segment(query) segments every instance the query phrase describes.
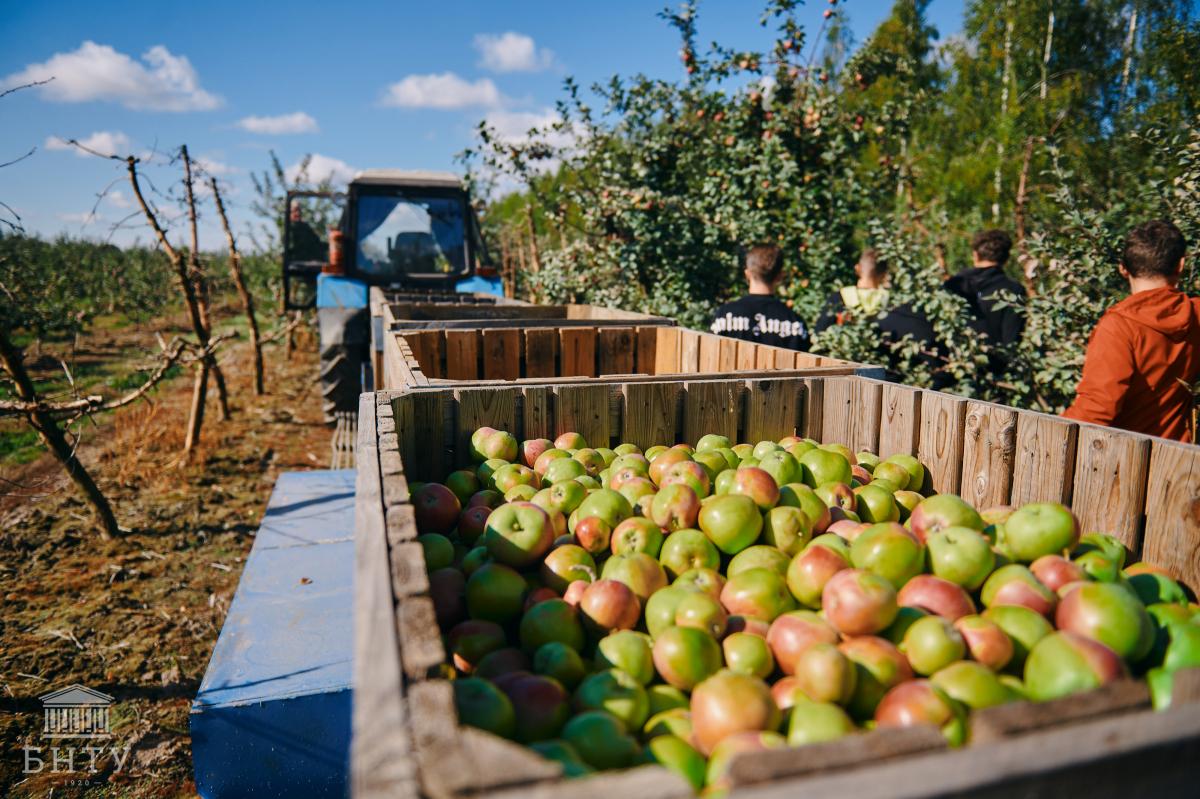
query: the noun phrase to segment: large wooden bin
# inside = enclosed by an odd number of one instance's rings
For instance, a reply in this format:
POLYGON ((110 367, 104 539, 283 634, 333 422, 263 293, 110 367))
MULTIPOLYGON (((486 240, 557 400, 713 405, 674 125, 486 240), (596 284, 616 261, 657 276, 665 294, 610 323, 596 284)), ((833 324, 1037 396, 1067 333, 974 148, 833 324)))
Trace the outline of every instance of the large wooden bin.
MULTIPOLYGON (((650 766, 563 782, 559 768, 531 751, 457 723, 450 684, 436 675, 445 658, 409 500, 408 480, 439 479, 466 459, 469 434, 483 424, 509 430, 520 439, 578 431, 593 445, 630 441, 641 446, 688 441, 712 431, 748 443, 795 434, 880 453, 913 453, 929 467, 936 491, 958 493, 979 506, 1045 500, 1061 501, 1072 506, 1086 530, 1116 534, 1136 556, 1164 568, 1195 589, 1200 583, 1200 448, 855 376, 662 379, 623 382, 563 381, 555 385, 424 387, 362 395, 356 533, 356 637, 352 772, 355 797, 496 795, 507 797, 684 797, 691 792, 672 772, 650 766)), ((1174 708, 1152 713, 1144 684, 1129 682, 1039 705, 1019 703, 972 714, 972 744, 949 751, 936 729, 882 730, 815 746, 741 755, 731 767, 735 796, 1076 796, 1196 795, 1195 758, 1200 755, 1200 683, 1195 670, 1177 675, 1174 708)))

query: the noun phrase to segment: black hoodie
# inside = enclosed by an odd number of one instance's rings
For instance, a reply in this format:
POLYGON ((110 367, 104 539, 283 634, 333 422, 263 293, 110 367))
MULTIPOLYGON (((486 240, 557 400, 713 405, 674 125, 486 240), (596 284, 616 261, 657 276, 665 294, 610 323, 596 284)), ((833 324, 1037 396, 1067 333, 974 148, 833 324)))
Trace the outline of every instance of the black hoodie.
POLYGON ((1019 301, 1024 301, 1026 294, 1024 287, 1007 276, 1001 267, 972 267, 961 271, 949 278, 944 285, 947 290, 965 299, 969 305, 973 315, 972 328, 983 334, 991 345, 1010 345, 1020 340, 1025 324, 1023 309, 1015 307, 996 307, 1000 302, 999 293, 1006 291, 1014 294, 1019 301))

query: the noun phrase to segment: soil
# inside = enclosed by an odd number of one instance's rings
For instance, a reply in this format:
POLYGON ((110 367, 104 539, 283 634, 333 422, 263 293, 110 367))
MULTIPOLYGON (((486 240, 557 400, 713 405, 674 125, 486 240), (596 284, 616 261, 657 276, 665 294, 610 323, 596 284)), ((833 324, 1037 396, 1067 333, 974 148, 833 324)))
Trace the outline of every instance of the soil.
MULTIPOLYGON (((22 465, 0 461, 0 727, 0 795, 20 797, 195 797, 188 727, 188 709, 201 680, 275 480, 281 471, 328 468, 331 432, 321 422, 316 350, 311 332, 301 330, 299 347, 288 360, 281 345, 267 348, 266 396, 253 395, 249 348, 244 339, 221 351, 221 363, 230 387, 232 419, 221 421, 211 386, 201 447, 186 461, 181 453, 192 380, 190 369, 156 388, 150 402, 129 406, 85 426, 78 452, 112 503, 127 534, 110 542, 101 541, 87 505, 48 455, 22 465), (115 697, 111 712, 112 743, 132 748, 122 768, 116 769, 111 757, 99 757, 93 774, 81 751, 71 772, 52 773, 52 758, 42 737, 41 695, 77 682, 115 697), (25 773, 24 746, 41 747, 42 772, 25 773)), ((133 330, 110 330, 76 346, 76 357, 144 357, 154 326, 133 330)), ((158 324, 164 335, 179 329, 180 319, 158 324)))

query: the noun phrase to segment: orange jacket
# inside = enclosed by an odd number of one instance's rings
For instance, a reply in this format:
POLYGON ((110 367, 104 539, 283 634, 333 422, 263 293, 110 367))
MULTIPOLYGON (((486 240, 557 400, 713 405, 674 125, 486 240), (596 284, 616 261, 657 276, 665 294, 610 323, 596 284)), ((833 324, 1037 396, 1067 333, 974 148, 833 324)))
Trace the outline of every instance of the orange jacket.
POLYGON ((1095 327, 1089 343, 1075 401, 1063 415, 1069 418, 1187 442, 1192 440, 1191 423, 1192 397, 1191 386, 1200 376, 1200 300, 1173 288, 1166 287, 1136 293, 1108 309, 1095 327))

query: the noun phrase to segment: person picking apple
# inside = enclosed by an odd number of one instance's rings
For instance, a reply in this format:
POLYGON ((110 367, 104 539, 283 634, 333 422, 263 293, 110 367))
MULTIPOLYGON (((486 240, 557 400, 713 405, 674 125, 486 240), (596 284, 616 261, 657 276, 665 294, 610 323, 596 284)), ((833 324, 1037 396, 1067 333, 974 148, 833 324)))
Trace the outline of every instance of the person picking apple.
POLYGON ((1063 413, 1064 417, 1187 442, 1194 442, 1192 385, 1200 378, 1200 298, 1190 298, 1178 288, 1187 246, 1182 232, 1170 221, 1153 220, 1134 227, 1126 236, 1117 272, 1130 284, 1130 296, 1108 309, 1097 323, 1089 342, 1075 402, 1063 413))
POLYGON ((803 351, 809 348, 809 336, 807 326, 775 293, 783 278, 783 260, 779 247, 764 244, 751 247, 744 256, 744 272, 749 288, 748 295, 727 303, 717 309, 710 327, 712 333, 751 342, 803 351))

